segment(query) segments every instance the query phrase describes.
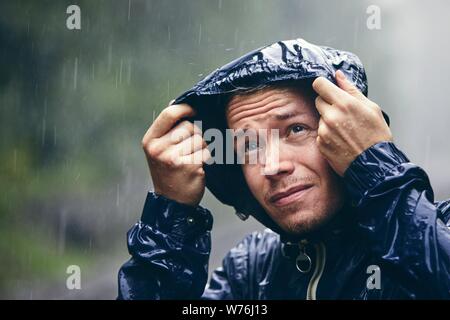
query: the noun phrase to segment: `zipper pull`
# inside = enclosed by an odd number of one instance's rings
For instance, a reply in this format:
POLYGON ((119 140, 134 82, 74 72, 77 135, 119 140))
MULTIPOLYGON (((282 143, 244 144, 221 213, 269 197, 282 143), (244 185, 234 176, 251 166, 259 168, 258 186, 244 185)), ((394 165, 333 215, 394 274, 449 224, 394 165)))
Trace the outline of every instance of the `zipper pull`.
POLYGON ((296 259, 296 266, 298 271, 302 273, 307 273, 311 270, 312 264, 311 258, 309 256, 306 252, 306 246, 309 242, 306 240, 301 240, 299 243, 299 247, 300 251, 296 259))

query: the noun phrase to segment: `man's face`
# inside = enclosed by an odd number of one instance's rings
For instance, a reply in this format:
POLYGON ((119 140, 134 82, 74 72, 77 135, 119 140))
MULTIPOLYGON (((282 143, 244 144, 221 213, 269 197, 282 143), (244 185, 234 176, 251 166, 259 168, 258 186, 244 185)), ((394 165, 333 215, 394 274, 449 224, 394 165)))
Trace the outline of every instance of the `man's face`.
POLYGON ((236 95, 230 100, 226 112, 228 127, 235 130, 242 129, 250 129, 254 132, 265 128, 268 132, 264 141, 245 139, 240 141, 244 146, 237 145, 238 150, 246 150, 247 157, 253 152, 261 152, 264 156, 264 160, 251 164, 246 163, 242 164, 243 174, 252 193, 265 210, 282 229, 289 233, 298 234, 313 231, 325 223, 342 207, 343 199, 343 189, 339 178, 322 156, 316 144, 317 130, 320 117, 314 105, 314 98, 310 92, 291 87, 285 88, 268 88, 247 94, 236 95), (278 129, 279 136, 277 144, 271 134, 272 129, 278 129), (272 149, 278 146, 278 159, 272 149))

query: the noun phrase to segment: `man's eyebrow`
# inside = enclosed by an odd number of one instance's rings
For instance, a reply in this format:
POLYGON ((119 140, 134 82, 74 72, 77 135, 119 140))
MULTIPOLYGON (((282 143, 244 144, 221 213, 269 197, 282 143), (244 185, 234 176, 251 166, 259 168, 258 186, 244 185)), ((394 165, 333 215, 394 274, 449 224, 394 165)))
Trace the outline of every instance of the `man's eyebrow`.
MULTIPOLYGON (((299 110, 293 110, 295 111, 284 112, 274 115, 275 119, 279 121, 287 120, 289 119, 297 116, 306 114, 306 112, 303 112, 299 110)), ((249 130, 255 130, 253 129, 247 125, 242 128, 236 129, 233 134, 237 137, 244 135, 249 130)))
POLYGON ((243 136, 244 135, 249 131, 255 130, 255 133, 257 130, 250 128, 248 125, 242 128, 237 129, 233 131, 234 137, 238 138, 239 137, 243 136))
POLYGON ((280 113, 275 115, 276 120, 280 121, 287 120, 293 117, 304 114, 306 112, 302 112, 298 110, 293 111, 280 113))

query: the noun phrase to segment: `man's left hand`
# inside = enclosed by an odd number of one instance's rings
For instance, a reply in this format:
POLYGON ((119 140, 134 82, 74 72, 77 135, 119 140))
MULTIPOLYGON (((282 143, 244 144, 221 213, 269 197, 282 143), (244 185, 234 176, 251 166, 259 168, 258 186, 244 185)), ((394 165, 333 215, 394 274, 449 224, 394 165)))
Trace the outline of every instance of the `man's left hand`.
POLYGON ((342 71, 336 71, 336 78, 337 86, 322 76, 315 80, 312 85, 318 96, 315 101, 316 107, 321 116, 319 123, 317 142, 319 149, 336 173, 342 176, 355 158, 365 150, 378 142, 387 141, 392 141, 392 134, 387 124, 384 119, 381 109, 378 105, 367 98, 352 84, 348 81, 342 71))

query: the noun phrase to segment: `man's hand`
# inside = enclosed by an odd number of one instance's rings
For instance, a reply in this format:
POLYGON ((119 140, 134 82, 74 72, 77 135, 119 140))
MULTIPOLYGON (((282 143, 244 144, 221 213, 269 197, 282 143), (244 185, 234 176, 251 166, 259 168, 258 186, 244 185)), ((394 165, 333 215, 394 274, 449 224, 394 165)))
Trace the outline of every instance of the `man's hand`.
POLYGON ((180 122, 181 119, 194 115, 195 111, 187 104, 171 105, 164 109, 147 131, 142 140, 142 145, 146 155, 156 193, 176 201, 182 203, 194 206, 198 205, 203 196, 205 188, 205 173, 203 169, 203 162, 207 161, 211 156, 203 139, 201 130, 192 123, 186 120, 180 122))
POLYGON ((319 149, 336 173, 342 176, 355 158, 365 150, 375 144, 382 141, 392 141, 392 135, 388 126, 383 117, 380 107, 376 104, 364 96, 356 87, 349 82, 341 71, 337 71, 336 76, 337 86, 322 76, 318 78, 313 82, 313 89, 317 92, 318 96, 315 101, 316 107, 321 116, 319 123, 317 142, 319 149))

